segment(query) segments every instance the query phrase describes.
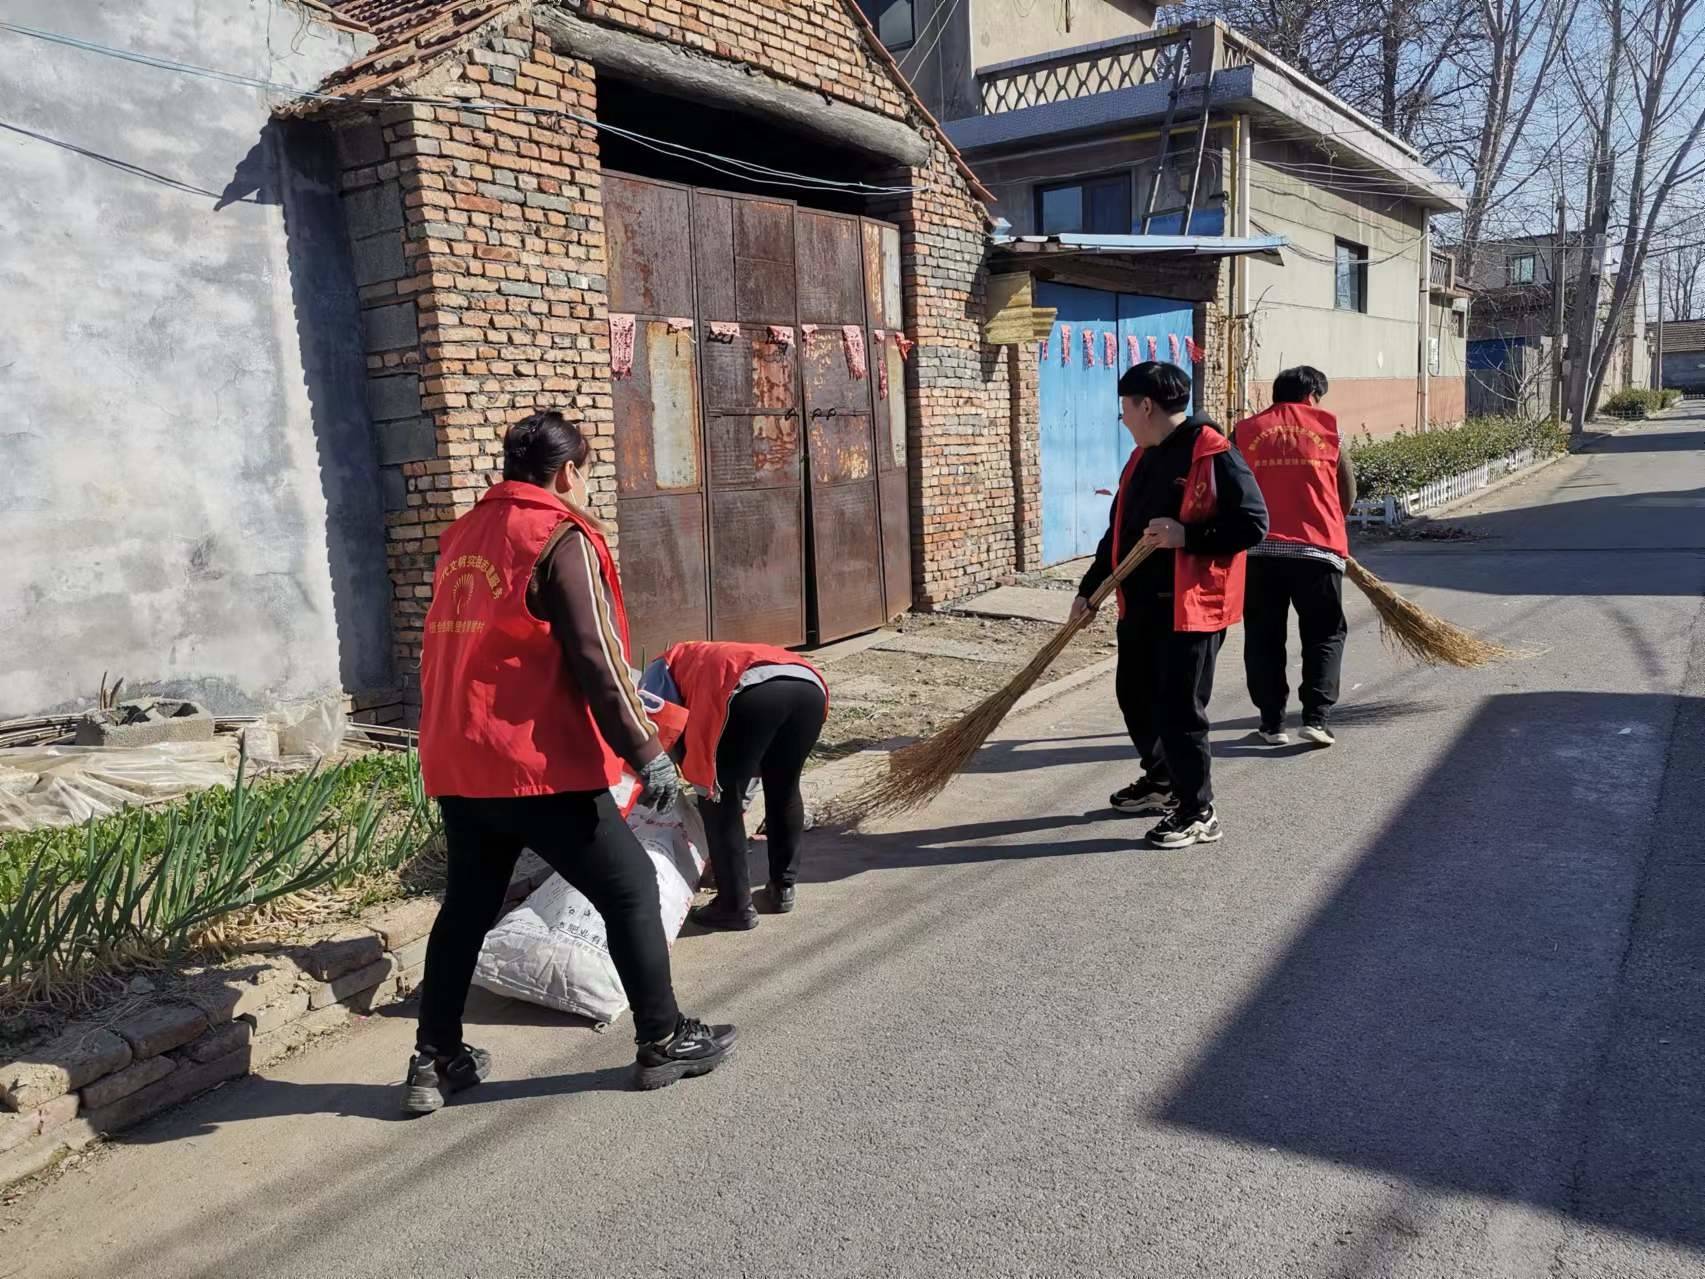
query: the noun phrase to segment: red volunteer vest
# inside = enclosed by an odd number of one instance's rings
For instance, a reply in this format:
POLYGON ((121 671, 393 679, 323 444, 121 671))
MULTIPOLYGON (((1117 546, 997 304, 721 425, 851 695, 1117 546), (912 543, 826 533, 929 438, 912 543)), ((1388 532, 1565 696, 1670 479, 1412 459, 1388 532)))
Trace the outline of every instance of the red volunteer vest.
POLYGON ((598 732, 585 696, 573 679, 548 625, 527 610, 526 595, 530 577, 549 538, 565 521, 577 525, 594 545, 625 655, 629 632, 618 577, 605 539, 586 518, 570 510, 551 492, 531 484, 507 481, 495 485, 442 535, 432 601, 427 615, 421 665, 422 701, 419 747, 424 784, 428 795, 489 798, 600 790, 616 782, 623 766, 598 732))
POLYGON ((802 667, 817 675, 827 692, 827 682, 813 664, 784 649, 770 645, 714 642, 689 642, 671 646, 662 656, 689 712, 685 735, 686 753, 682 770, 688 781, 714 794, 717 790, 715 771, 716 754, 727 719, 729 705, 741 677, 753 666, 770 664, 802 667))
POLYGON ((1340 438, 1334 415, 1315 406, 1282 402, 1239 422, 1234 429, 1235 442, 1254 473, 1269 510, 1269 539, 1324 548, 1344 557, 1349 553, 1345 516, 1337 488, 1340 438))
MULTIPOLYGON (((1221 555, 1200 555, 1177 548, 1174 552, 1174 629, 1178 631, 1212 633, 1242 620, 1246 562, 1244 551, 1221 555)), ((1180 515, 1181 524, 1200 523, 1212 518, 1217 509, 1217 491, 1212 458, 1232 447, 1230 441, 1218 430, 1206 426, 1196 434, 1180 515)), ((1113 517, 1112 563, 1116 568, 1129 548, 1121 546, 1124 506, 1131 477, 1144 450, 1134 449, 1122 474, 1113 517)), ((1118 592, 1119 615, 1123 618, 1127 606, 1122 588, 1118 592)))

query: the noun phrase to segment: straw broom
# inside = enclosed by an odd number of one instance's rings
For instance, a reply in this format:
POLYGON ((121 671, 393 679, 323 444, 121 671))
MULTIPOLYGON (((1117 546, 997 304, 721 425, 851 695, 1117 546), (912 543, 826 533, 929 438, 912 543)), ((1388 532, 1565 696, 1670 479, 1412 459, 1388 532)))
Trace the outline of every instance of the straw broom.
POLYGON ((1347 575, 1369 600, 1379 618, 1382 637, 1391 649, 1429 666, 1446 665, 1461 668, 1476 668, 1521 655, 1431 614, 1398 594, 1388 585, 1351 557, 1346 564, 1347 575))
MULTIPOLYGON (((1018 701, 1036 682, 1093 616, 1093 610, 1067 622, 1007 684, 935 735, 897 750, 888 757, 887 773, 873 778, 832 805, 828 819, 852 823, 871 816, 898 814, 922 806, 942 791, 955 774, 959 773, 1018 701)), ((1139 541, 1089 599, 1097 609, 1155 548, 1139 541)))

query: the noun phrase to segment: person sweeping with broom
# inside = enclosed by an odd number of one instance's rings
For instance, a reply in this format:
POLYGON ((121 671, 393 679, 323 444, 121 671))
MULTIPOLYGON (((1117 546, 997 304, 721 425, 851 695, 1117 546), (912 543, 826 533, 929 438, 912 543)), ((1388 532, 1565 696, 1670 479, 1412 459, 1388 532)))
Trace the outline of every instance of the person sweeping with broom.
POLYGON ((1269 745, 1288 745, 1284 719, 1289 694, 1286 649, 1291 609, 1297 613, 1302 651, 1302 739, 1316 747, 1330 747, 1336 742, 1327 719, 1338 698, 1342 658, 1348 629, 1343 604, 1343 579, 1349 553, 1346 518, 1356 498, 1356 479, 1347 453, 1342 449, 1335 416, 1319 406, 1329 387, 1327 375, 1310 365, 1283 370, 1274 381, 1272 406, 1235 424, 1232 438, 1254 473, 1269 512, 1267 539, 1250 550, 1247 573, 1244 660, 1248 690, 1260 716, 1258 736, 1269 745))
POLYGON ((1175 848, 1218 841, 1223 833, 1213 803, 1208 710, 1217 658, 1227 628, 1242 617, 1246 552, 1265 537, 1269 518, 1259 487, 1242 457, 1209 417, 1190 413, 1191 383, 1177 366, 1151 361, 1134 365, 1118 381, 1122 421, 1137 445, 1123 471, 1109 525, 1071 607, 1074 622, 1096 611, 1095 592, 1139 542, 1155 549, 1118 587, 1116 696, 1144 770, 1142 778, 1109 798, 1118 811, 1163 818, 1147 835, 1156 847, 1175 848))

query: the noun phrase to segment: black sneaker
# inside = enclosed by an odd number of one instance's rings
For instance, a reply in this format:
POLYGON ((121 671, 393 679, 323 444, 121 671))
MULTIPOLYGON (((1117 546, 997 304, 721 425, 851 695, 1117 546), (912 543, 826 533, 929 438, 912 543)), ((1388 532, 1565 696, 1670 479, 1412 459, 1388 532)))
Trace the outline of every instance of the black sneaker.
POLYGON ((771 883, 767 890, 768 907, 772 913, 781 914, 788 913, 794 910, 796 905, 796 890, 794 886, 771 883))
POLYGON ((1324 721, 1315 721, 1304 724, 1300 731, 1299 736, 1306 742, 1317 747, 1324 748, 1330 747, 1335 744, 1335 737, 1324 721))
POLYGON ((1176 802, 1169 784, 1145 777, 1110 796, 1109 803, 1117 811, 1138 816, 1167 814, 1172 811, 1176 802))
POLYGON ((1218 842, 1222 837, 1223 832, 1212 805, 1199 814, 1190 814, 1174 811, 1149 831, 1147 837, 1150 843, 1160 848, 1175 849, 1202 843, 1218 842))
POLYGON ((443 1107, 449 1095, 463 1091, 483 1081, 489 1075, 491 1060, 488 1051, 463 1044, 455 1055, 446 1056, 429 1049, 418 1049, 411 1058, 405 1080, 403 1111, 412 1114, 427 1114, 443 1107))
POLYGON ((709 903, 692 909, 689 914, 690 920, 699 926, 714 931, 748 931, 757 927, 759 922, 756 909, 748 902, 743 908, 730 906, 720 895, 709 903))
POLYGON ((737 1031, 733 1025, 708 1025, 696 1019, 682 1017, 675 1033, 666 1040, 640 1046, 637 1053, 633 1078, 634 1086, 641 1090, 652 1090, 667 1086, 685 1078, 702 1076, 714 1070, 733 1053, 737 1031))
POLYGON ((1282 746, 1289 745, 1291 740, 1284 728, 1282 721, 1275 721, 1270 723, 1263 722, 1257 730, 1257 736, 1263 743, 1273 746, 1282 746))

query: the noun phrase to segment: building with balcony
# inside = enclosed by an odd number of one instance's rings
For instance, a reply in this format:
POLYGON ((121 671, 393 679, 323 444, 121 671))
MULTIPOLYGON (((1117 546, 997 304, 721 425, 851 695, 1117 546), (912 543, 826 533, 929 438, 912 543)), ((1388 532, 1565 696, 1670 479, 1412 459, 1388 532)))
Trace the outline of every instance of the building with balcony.
MULTIPOLYGON (((1536 416, 1550 412, 1553 363, 1555 237, 1548 234, 1481 243, 1465 275, 1475 299, 1470 326, 1468 404, 1471 413, 1513 413, 1536 416)), ((1617 348, 1605 377, 1603 395, 1652 385, 1652 360, 1646 316, 1646 296, 1643 278, 1637 284, 1618 322, 1617 348)), ((1572 321, 1581 263, 1583 236, 1573 232, 1566 237, 1562 255, 1565 333, 1572 321)), ((1618 255, 1611 252, 1600 277, 1597 302, 1601 324, 1608 319, 1618 266, 1618 255)))
POLYGON ((1430 219, 1463 209, 1465 195, 1423 163, 1416 151, 1234 30, 1214 21, 1156 30, 1156 5, 1135 0, 860 0, 888 47, 995 199, 1012 237, 1188 235, 1248 245, 1265 238, 1284 241, 1283 254, 1240 253, 1209 259, 1188 281, 1133 260, 1125 270, 1064 275, 1045 264, 1036 269, 1042 305, 1067 303, 1057 286, 1135 297, 1133 302, 1070 295, 1078 308, 1143 309, 1159 298, 1189 301, 1205 365, 1223 365, 1223 390, 1209 397, 1209 407, 1233 416, 1265 405, 1275 373, 1298 362, 1316 364, 1333 378, 1329 403, 1348 432, 1378 434, 1461 420, 1465 411, 1467 291, 1456 285, 1448 256, 1433 252, 1430 219))

